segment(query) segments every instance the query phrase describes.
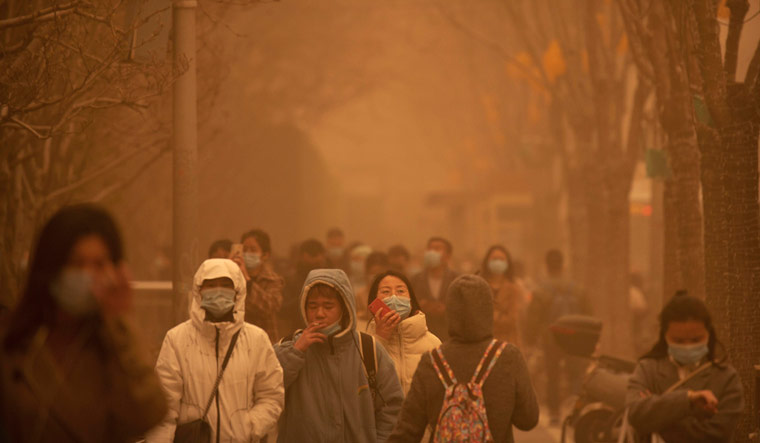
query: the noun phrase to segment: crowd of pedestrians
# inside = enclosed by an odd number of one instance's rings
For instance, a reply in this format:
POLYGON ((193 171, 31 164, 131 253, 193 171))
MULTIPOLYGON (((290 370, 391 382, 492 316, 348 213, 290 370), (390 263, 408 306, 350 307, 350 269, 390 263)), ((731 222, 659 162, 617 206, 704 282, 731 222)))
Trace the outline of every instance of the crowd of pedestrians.
MULTIPOLYGON (((546 377, 545 400, 551 425, 559 423, 562 399, 579 389, 585 364, 561 352, 548 330, 562 316, 594 313, 583 289, 568 278, 562 252, 553 249, 545 255, 546 277, 532 285, 504 245, 489 247, 477 272, 458 274, 452 265, 453 244, 442 236, 428 239, 419 272, 412 272, 413 256, 402 244, 383 252, 362 243, 349 244, 341 229, 330 229, 324 243, 310 238, 294 248, 289 268, 274 261, 270 236, 256 228, 241 234, 239 244, 225 239, 214 242, 195 273, 189 298, 189 319, 167 331, 154 367, 145 357, 129 317, 132 297, 120 234, 112 217, 98 206, 78 205, 62 209, 45 224, 36 242, 25 290, 3 331, 0 380, 0 442, 125 442, 143 439, 149 442, 313 442, 514 441, 513 428, 529 431, 539 423, 539 404, 531 374, 541 370, 546 377), (542 356, 542 366, 531 365, 523 352, 542 356)), ((744 408, 741 381, 721 349, 708 311, 701 300, 681 294, 668 302, 660 315, 660 335, 654 347, 641 358, 630 381, 622 440, 682 442, 731 441, 733 428, 744 408)))

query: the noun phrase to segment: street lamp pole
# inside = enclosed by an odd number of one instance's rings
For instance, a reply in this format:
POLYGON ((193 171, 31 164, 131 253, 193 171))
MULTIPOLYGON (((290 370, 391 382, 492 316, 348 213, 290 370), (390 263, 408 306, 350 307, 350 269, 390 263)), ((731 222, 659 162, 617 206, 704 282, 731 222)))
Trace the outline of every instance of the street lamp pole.
POLYGON ((197 98, 196 75, 196 0, 173 0, 173 60, 176 77, 173 87, 173 262, 172 272, 173 294, 173 313, 175 325, 187 319, 187 296, 191 287, 194 269, 197 265, 199 247, 197 234, 198 216, 197 145, 197 98))

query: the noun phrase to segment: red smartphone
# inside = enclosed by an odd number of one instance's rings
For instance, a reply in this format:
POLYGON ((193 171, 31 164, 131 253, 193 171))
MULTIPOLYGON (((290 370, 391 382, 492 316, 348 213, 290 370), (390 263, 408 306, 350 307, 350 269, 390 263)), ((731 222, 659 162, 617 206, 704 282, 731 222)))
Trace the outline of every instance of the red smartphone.
POLYGON ((379 310, 382 316, 391 311, 391 310, 380 298, 377 298, 369 305, 369 309, 374 318, 376 315, 379 310))

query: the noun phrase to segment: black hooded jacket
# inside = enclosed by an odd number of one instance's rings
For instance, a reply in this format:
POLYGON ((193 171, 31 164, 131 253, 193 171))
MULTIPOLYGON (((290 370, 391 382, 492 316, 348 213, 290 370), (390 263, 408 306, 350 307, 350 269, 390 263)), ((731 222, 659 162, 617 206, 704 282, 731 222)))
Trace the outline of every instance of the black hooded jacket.
MULTIPOLYGON (((451 285, 446 298, 450 338, 441 348, 458 381, 465 382, 471 379, 477 366, 493 337, 493 304, 490 287, 483 278, 472 275, 459 276, 451 285)), ((539 411, 536 397, 525 361, 519 349, 508 343, 482 388, 489 426, 495 442, 513 442, 512 424, 522 430, 530 430, 538 424, 539 411)), ((435 428, 443 401, 444 387, 438 378, 429 353, 425 353, 422 358, 413 378, 412 384, 396 426, 388 442, 420 442, 428 425, 432 426, 431 439, 435 434, 435 428)))

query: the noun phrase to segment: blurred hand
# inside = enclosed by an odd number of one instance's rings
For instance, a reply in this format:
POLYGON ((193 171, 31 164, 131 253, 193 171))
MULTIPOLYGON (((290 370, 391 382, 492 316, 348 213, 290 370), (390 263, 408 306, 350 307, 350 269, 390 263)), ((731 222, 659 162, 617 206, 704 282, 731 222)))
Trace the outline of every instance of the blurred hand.
POLYGON ((717 413, 718 400, 712 391, 708 390, 702 390, 698 391, 688 391, 688 396, 692 409, 699 418, 709 418, 713 416, 717 413))
POLYGON ((325 335, 317 331, 327 326, 320 323, 314 322, 305 329, 294 344, 294 347, 302 352, 306 352, 309 347, 315 343, 325 343, 327 339, 325 335))
POLYGON ((94 296, 98 303, 102 315, 106 318, 112 318, 127 314, 131 309, 132 305, 133 295, 129 282, 131 276, 124 262, 115 267, 111 265, 106 268, 105 272, 94 279, 92 288, 94 296))
POLYGON ((375 315, 376 329, 376 333, 385 340, 389 340, 392 334, 396 329, 401 320, 400 315, 394 311, 386 311, 382 314, 383 310, 378 310, 375 315))

